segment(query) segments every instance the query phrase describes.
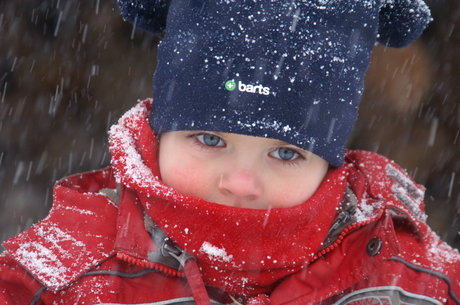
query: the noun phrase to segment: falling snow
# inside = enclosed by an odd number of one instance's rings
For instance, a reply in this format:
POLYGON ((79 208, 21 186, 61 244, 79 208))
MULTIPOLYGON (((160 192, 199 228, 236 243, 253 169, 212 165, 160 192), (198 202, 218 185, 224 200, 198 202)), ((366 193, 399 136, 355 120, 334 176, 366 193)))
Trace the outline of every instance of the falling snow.
MULTIPOLYGON (((110 159, 105 142, 107 128, 138 98, 151 95, 151 78, 158 39, 141 33, 130 25, 121 22, 118 11, 108 4, 77 1, 42 1, 40 8, 29 1, 12 1, 1 5, 0 24, 0 41, 3 59, 0 76, 0 180, 2 192, 0 196, 0 226, 3 240, 25 229, 45 216, 50 207, 52 183, 71 173, 107 166, 110 159), (119 38, 127 31, 129 37, 125 40, 119 38)), ((432 54, 411 53, 406 61, 392 71, 392 61, 371 68, 379 75, 391 70, 390 78, 370 84, 362 102, 371 101, 374 112, 370 114, 364 109, 360 118, 365 123, 357 125, 356 136, 350 141, 352 147, 378 151, 395 159, 420 181, 429 183, 431 197, 426 200, 434 215, 429 217, 442 233, 442 237, 458 245, 458 177, 457 173, 459 123, 458 98, 458 41, 458 3, 441 2, 432 4, 447 15, 436 18, 427 34, 432 54), (421 93, 414 111, 399 112, 395 109, 404 105, 414 92, 421 93), (429 66, 439 67, 438 71, 415 70, 416 65, 423 61, 429 56, 429 66), (416 85, 413 76, 431 74, 436 81, 416 85), (410 91, 406 85, 400 89, 406 78, 411 80, 410 91), (397 84, 390 85, 393 76, 397 84), (412 70, 412 75, 402 73, 412 70)), ((59 242, 71 242, 81 249, 81 255, 85 255, 85 245, 76 240, 67 232, 56 229, 37 232, 49 243, 48 247, 32 242, 24 243, 17 253, 23 261, 29 262, 28 268, 48 279, 50 285, 58 285, 64 281, 59 275, 63 270, 62 264, 52 250, 67 255, 59 242)), ((137 151, 133 147, 135 140, 129 130, 133 125, 113 126, 112 135, 118 139, 116 145, 126 145, 130 155, 123 160, 123 170, 131 181, 153 189, 166 190, 143 162, 137 151)), ((424 221, 420 209, 421 198, 413 195, 404 182, 394 185, 392 191, 416 215, 424 221)), ((428 251, 436 263, 452 262, 457 259, 454 252, 445 244, 428 243, 428 251)), ((246 128, 276 128, 281 132, 296 131, 289 123, 267 121, 239 122, 246 128)), ((292 18, 287 26, 292 33, 298 31, 301 22, 309 20, 298 8, 292 8, 292 18)), ((229 259, 225 250, 209 244, 203 244, 205 253, 217 260, 229 259)), ((324 51, 326 45, 305 46, 301 55, 308 59, 324 51)), ((368 220, 374 207, 364 202, 357 213, 359 220, 368 220)), ((332 64, 346 64, 348 59, 347 54, 326 54, 332 64)), ((324 10, 338 2, 333 0, 319 0, 319 9, 324 10)), ((330 66, 324 66, 328 76, 338 73, 346 73, 354 69, 333 70, 330 66)), ((249 46, 261 39, 259 35, 243 39, 249 46)), ((387 57, 394 59, 403 57, 386 49, 387 57)), ((378 1, 360 1, 369 8, 375 7, 378 1)), ((130 118, 143 114, 143 110, 137 109, 130 113, 130 118)), ((72 209, 80 214, 93 215, 90 210, 72 209)), ((281 71, 285 57, 283 52, 277 64, 281 71)), ((251 22, 265 20, 255 15, 250 15, 251 22)), ((183 41, 190 45, 196 43, 192 36, 183 41)), ((217 64, 228 64, 227 60, 219 56, 217 64)), ((289 79, 290 83, 302 82, 298 76, 289 79)), ((143 8, 142 3, 133 1, 130 5, 143 8)), ((314 38, 313 33, 304 33, 305 37, 314 38)), ((418 48, 427 50, 422 41, 418 48)), ((320 100, 315 100, 314 105, 321 105, 320 100)), ((281 77, 279 73, 274 73, 273 78, 281 77)), ((420 14, 412 9, 409 14, 420 14)))

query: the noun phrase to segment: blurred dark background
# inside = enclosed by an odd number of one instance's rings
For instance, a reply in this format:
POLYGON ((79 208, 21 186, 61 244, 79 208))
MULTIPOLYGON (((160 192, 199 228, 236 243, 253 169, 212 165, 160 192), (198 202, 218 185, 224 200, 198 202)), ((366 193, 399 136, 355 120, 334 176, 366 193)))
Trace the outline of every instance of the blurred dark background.
MULTIPOLYGON (((51 207, 53 183, 70 174, 101 168, 109 165, 110 159, 107 147, 107 129, 139 99, 151 97, 151 82, 156 60, 156 47, 160 38, 135 29, 121 18, 115 0, 20 0, 12 1, 0 0, 0 242, 26 229, 46 216, 51 207)), ((458 174, 460 166, 460 108, 458 102, 460 95, 460 2, 455 0, 429 0, 434 19, 421 38, 407 48, 395 50, 377 46, 373 54, 371 67, 366 78, 366 87, 356 128, 349 142, 349 148, 376 151, 394 160, 411 174, 416 181, 427 186, 426 208, 430 225, 445 241, 460 249, 460 219, 460 178, 458 174)))

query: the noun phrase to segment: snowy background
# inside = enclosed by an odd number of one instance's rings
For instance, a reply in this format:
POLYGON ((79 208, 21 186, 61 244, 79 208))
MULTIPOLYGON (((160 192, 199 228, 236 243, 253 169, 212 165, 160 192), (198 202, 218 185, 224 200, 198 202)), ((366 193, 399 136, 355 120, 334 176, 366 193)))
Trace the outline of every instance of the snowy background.
MULTIPOLYGON (((151 96, 151 80, 155 67, 156 47, 160 38, 135 29, 121 19, 115 0, 28 0, 0 1, 0 242, 26 229, 46 216, 51 206, 53 185, 55 181, 71 174, 109 166, 110 158, 107 148, 106 132, 113 123, 138 100, 151 96)), ((405 49, 397 50, 380 47, 375 49, 366 81, 366 88, 357 125, 349 143, 349 148, 377 151, 394 160, 408 171, 417 181, 427 187, 426 209, 429 215, 428 222, 441 237, 455 247, 460 248, 460 237, 457 233, 460 227, 460 178, 457 174, 460 166, 460 55, 460 2, 455 0, 429 0, 434 19, 420 39, 405 49)))

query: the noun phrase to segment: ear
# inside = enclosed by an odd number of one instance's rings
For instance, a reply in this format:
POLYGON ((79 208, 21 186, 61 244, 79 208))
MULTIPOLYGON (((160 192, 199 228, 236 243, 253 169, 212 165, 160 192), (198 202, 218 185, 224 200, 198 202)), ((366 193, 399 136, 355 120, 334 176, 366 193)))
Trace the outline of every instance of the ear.
POLYGON ((386 46, 398 48, 405 47, 420 36, 427 25, 432 20, 429 8, 427 6, 422 0, 384 0, 380 10, 378 34, 379 34, 378 42, 386 46))
POLYGON ((170 2, 172 0, 117 0, 118 5, 121 10, 124 19, 134 24, 134 26, 154 34, 161 34, 165 30, 166 24, 166 20, 170 2))

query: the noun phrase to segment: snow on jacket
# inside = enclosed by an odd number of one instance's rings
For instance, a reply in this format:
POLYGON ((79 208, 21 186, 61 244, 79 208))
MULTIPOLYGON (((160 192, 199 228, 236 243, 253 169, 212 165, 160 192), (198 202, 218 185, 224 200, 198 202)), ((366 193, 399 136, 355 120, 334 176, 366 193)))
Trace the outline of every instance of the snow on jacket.
POLYGON ((0 304, 195 304, 227 304, 231 303, 270 304, 460 304, 460 254, 443 243, 427 226, 423 205, 423 187, 416 184, 394 163, 375 153, 360 151, 347 151, 345 164, 342 168, 330 170, 317 192, 305 203, 293 208, 266 210, 239 209, 210 203, 178 193, 161 183, 156 158, 157 142, 147 123, 151 100, 140 103, 121 118, 111 131, 112 167, 63 179, 54 187, 54 205, 47 218, 3 244, 6 250, 0 257, 0 304))

